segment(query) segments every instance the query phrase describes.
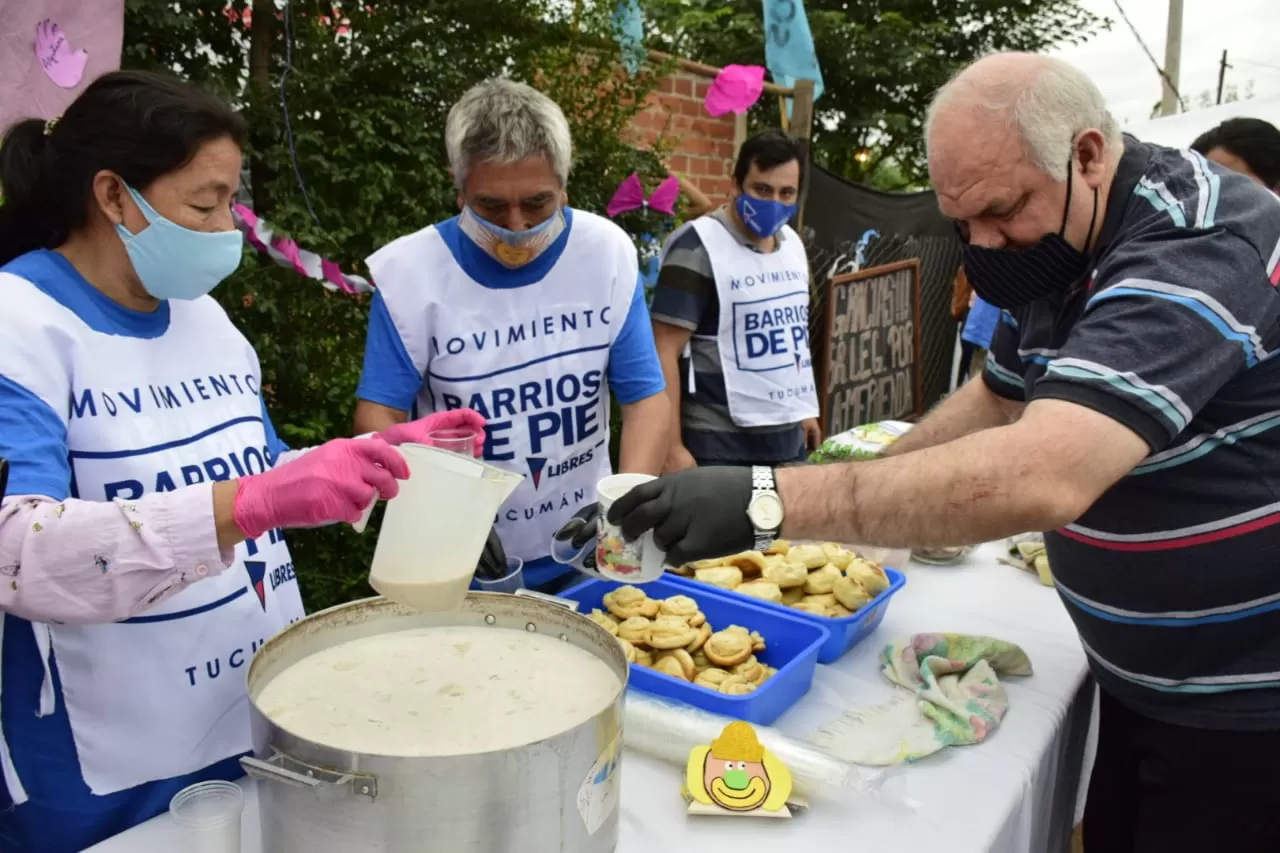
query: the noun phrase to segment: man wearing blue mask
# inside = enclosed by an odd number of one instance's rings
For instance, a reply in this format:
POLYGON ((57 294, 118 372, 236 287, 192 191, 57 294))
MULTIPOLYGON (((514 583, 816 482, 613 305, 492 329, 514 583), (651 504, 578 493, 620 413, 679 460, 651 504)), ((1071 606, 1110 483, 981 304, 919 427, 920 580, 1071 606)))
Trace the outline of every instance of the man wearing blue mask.
POLYGON ((786 224, 795 215, 800 186, 803 151, 797 141, 775 129, 755 135, 743 143, 734 170, 736 194, 731 203, 682 226, 667 240, 652 305, 654 334, 672 405, 672 441, 664 469, 669 472, 701 465, 774 465, 799 461, 820 442, 819 410, 809 348, 809 274, 806 253, 797 233, 786 224))
POLYGON ((571 131, 561 108, 535 88, 496 78, 472 87, 451 110, 444 132, 461 215, 400 238, 376 252, 367 262, 378 289, 372 307, 355 423, 360 432, 379 431, 408 419, 410 413, 472 408, 487 418, 485 460, 526 477, 497 515, 494 534, 507 553, 523 558, 525 586, 552 590, 573 575, 550 557, 554 535, 567 525, 573 547, 556 553, 562 560, 588 551, 595 529, 596 483, 610 472, 610 391, 620 404, 622 419, 619 466, 621 472, 658 473, 665 458, 669 413, 647 313, 635 246, 621 229, 603 217, 569 207, 566 187, 572 159, 571 131))

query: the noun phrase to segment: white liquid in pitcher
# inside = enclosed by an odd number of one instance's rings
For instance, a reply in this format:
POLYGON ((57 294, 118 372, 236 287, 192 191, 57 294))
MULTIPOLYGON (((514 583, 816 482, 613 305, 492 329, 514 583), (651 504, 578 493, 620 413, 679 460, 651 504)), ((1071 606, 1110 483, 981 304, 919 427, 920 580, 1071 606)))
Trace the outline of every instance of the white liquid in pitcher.
POLYGON ((413 629, 354 640, 310 655, 268 682, 256 701, 269 719, 293 734, 324 745, 361 753, 413 757, 471 754, 516 747, 554 736, 591 719, 615 699, 622 683, 606 663, 590 653, 553 637, 508 629, 458 626, 413 629))
POLYGON ((374 574, 370 575, 370 584, 379 594, 392 601, 422 612, 440 612, 457 609, 466 598, 474 572, 474 568, 452 579, 439 579, 404 581, 393 580, 374 574))

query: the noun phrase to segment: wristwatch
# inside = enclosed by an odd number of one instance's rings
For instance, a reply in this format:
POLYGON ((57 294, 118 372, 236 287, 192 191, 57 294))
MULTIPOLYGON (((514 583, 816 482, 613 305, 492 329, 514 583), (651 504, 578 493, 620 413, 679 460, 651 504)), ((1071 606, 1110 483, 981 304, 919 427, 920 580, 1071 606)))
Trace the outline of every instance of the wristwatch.
POLYGON ((754 549, 760 551, 767 550, 778 537, 784 517, 784 507, 776 488, 774 470, 766 466, 752 466, 752 491, 746 512, 755 532, 754 549))

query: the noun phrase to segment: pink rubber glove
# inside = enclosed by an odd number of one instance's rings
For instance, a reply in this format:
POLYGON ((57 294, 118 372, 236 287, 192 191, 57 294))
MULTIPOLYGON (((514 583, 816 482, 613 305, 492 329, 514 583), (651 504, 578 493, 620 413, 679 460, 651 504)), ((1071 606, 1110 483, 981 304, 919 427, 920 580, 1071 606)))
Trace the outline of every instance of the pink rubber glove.
POLYGON ((410 473, 406 460, 384 441, 374 437, 366 440, 346 439, 333 440, 265 473, 238 479, 233 519, 248 539, 256 539, 272 528, 312 527, 336 521, 354 522, 360 519, 366 506, 378 498, 389 499, 398 495, 398 480, 408 480, 410 473))
POLYGON ((472 429, 476 431, 475 455, 479 456, 483 453, 485 438, 484 428, 486 423, 485 418, 474 410, 464 408, 437 413, 409 422, 391 427, 376 434, 388 444, 395 446, 406 443, 429 444, 428 437, 430 433, 442 430, 457 430, 472 429))

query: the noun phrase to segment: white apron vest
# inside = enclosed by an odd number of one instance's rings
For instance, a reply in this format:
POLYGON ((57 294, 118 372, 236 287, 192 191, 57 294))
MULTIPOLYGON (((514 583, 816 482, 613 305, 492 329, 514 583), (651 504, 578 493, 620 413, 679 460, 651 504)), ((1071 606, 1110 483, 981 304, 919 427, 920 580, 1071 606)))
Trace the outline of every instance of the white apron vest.
POLYGON ((760 427, 791 424, 820 416, 809 343, 809 275, 806 253, 797 232, 785 225, 778 250, 765 255, 748 249, 716 219, 702 216, 689 224, 696 230, 710 258, 719 300, 719 327, 717 340, 731 418, 739 427, 760 427))
MULTIPOLYGON (((281 629, 302 617, 303 610, 289 551, 276 530, 236 548, 236 562, 216 577, 203 579, 151 609, 123 622, 92 625, 32 625, 41 651, 51 647, 84 780, 94 794, 105 795, 152 781, 186 774, 252 749, 246 671, 254 650, 281 629)), ((84 325, 71 313, 34 289, 5 297, 45 300, 50 315, 65 325, 71 368, 67 437, 75 496, 84 500, 134 499, 148 493, 262 472, 269 467, 257 355, 212 299, 171 303, 171 322, 165 335, 151 339, 101 334, 84 325)), ((39 714, 49 714, 57 700, 47 676, 39 714)))
POLYGON ((607 371, 611 347, 625 320, 637 285, 638 269, 634 244, 615 224, 593 214, 574 210, 570 233, 562 255, 544 279, 523 287, 491 288, 474 281, 459 265, 434 226, 391 242, 369 259, 370 270, 411 358, 425 378, 417 403, 419 415, 463 407, 475 409, 489 421, 486 461, 526 477, 499 511, 495 525, 507 552, 528 561, 549 556, 553 534, 582 506, 596 501, 596 483, 611 472, 607 371))

